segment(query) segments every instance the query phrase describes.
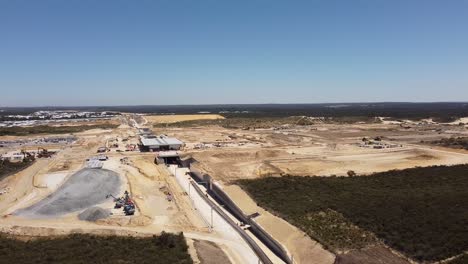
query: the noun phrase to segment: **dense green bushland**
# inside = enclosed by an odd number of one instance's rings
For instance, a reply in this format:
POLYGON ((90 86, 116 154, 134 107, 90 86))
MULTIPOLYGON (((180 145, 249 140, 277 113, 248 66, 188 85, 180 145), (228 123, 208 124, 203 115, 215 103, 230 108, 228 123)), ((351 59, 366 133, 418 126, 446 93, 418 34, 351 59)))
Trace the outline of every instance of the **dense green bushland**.
POLYGON ((9 175, 13 174, 26 168, 33 164, 34 160, 33 158, 26 158, 21 162, 11 162, 8 160, 0 160, 0 180, 9 175))
POLYGON ((115 236, 98 236, 77 234, 56 238, 41 238, 28 241, 22 241, 10 238, 4 236, 0 236, 0 263, 14 263, 18 264, 27 263, 137 263, 165 263, 169 264, 180 263, 192 263, 191 258, 187 251, 188 248, 182 233, 176 235, 163 233, 159 236, 144 238, 123 237, 115 236))
POLYGON ((0 127, 0 136, 10 135, 17 136, 23 136, 35 134, 58 134, 75 133, 84 131, 92 129, 112 129, 117 127, 119 125, 107 123, 92 125, 74 126, 50 126, 44 125, 28 127, 0 127))
MULTIPOLYGON (((336 211, 349 221, 358 227, 373 233, 386 244, 417 260, 440 260, 459 254, 468 249, 468 165, 442 166, 408 169, 399 171, 395 170, 359 177, 271 177, 252 180, 240 180, 239 182, 261 206, 271 210, 300 228, 329 247, 336 248, 342 246, 339 235, 330 235, 334 228, 329 226, 312 223, 316 221, 318 213, 324 214, 330 211, 336 211)), ((356 246, 363 245, 366 243, 355 243, 352 236, 348 242, 356 246)))

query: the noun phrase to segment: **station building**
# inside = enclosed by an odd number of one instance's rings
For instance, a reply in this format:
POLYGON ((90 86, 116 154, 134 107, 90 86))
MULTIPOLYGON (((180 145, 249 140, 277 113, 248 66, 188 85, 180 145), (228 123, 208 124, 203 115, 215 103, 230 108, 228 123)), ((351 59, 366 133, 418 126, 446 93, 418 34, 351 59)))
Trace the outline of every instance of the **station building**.
POLYGON ((158 151, 179 150, 184 146, 183 142, 175 138, 168 137, 163 135, 159 136, 140 136, 141 147, 142 151, 149 151, 153 152, 158 151))

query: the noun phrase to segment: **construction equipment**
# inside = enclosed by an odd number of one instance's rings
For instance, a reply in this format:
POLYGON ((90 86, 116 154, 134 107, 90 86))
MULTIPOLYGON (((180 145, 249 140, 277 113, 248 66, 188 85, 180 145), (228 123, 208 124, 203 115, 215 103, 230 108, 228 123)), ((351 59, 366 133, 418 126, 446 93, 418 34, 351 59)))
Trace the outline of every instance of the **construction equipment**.
POLYGON ((124 194, 124 211, 125 215, 134 215, 135 211, 135 205, 131 198, 130 199, 128 191, 125 191, 124 194))
POLYGON ((54 152, 48 151, 47 149, 43 148, 38 148, 37 157, 40 158, 49 158, 54 154, 56 153, 54 152))
POLYGON ((108 194, 107 196, 106 194, 106 198, 112 197, 114 202, 115 202, 115 204, 114 208, 117 209, 121 208, 125 203, 123 198, 113 196, 112 194, 108 194))
POLYGON ((123 207, 123 212, 124 210, 125 215, 134 215, 135 211, 135 205, 133 201, 130 197, 128 191, 125 191, 123 197, 115 197, 114 195, 110 194, 106 195, 106 198, 112 197, 115 204, 114 208, 117 209, 118 209, 123 207))
POLYGON ((27 151, 23 149, 22 148, 21 153, 23 156, 23 160, 28 160, 33 161, 35 159, 34 156, 34 155, 27 151))
POLYGON ((133 202, 131 200, 129 203, 124 206, 124 211, 125 215, 134 215, 135 211, 135 206, 133 202))

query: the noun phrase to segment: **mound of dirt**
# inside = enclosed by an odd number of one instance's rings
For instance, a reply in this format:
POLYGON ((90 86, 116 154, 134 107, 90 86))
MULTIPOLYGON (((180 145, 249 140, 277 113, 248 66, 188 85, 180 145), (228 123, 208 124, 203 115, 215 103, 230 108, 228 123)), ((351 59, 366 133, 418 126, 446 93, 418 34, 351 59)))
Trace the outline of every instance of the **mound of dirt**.
POLYGON ((111 213, 110 210, 104 209, 100 207, 92 207, 87 209, 78 215, 79 220, 88 221, 94 222, 100 219, 103 219, 109 217, 111 213))

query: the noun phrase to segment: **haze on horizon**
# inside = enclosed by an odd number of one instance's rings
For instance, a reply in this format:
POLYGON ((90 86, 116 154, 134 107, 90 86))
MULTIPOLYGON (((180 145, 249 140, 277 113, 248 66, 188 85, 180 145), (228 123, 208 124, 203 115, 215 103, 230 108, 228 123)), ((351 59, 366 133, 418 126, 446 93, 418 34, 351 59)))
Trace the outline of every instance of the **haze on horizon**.
POLYGON ((22 106, 153 105, 192 104, 366 102, 402 101, 407 102, 468 101, 468 2, 460 0, 448 1, 375 1, 369 0, 347 1, 328 0, 312 1, 148 1, 60 1, 45 0, 41 1, 0 1, 0 106, 22 106))

